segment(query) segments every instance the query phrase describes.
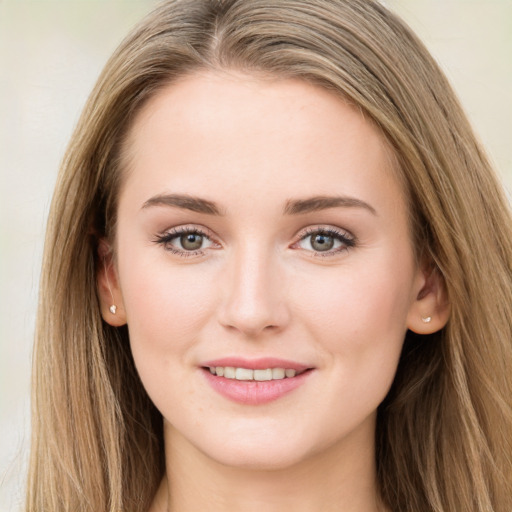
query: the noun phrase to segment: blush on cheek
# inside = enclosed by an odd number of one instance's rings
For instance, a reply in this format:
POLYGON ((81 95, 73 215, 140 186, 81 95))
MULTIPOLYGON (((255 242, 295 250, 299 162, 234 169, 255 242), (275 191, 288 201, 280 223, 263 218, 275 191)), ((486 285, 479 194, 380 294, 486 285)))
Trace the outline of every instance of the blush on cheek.
POLYGON ((132 268, 126 279, 124 291, 128 321, 132 342, 138 343, 139 338, 145 339, 144 343, 150 345, 166 345, 176 340, 194 339, 208 316, 208 311, 211 306, 211 291, 208 291, 210 280, 198 278, 189 272, 179 272, 183 269, 174 270, 168 266, 164 268, 154 268, 147 272, 136 272, 136 266, 132 268))
POLYGON ((375 351, 382 350, 384 357, 386 351, 396 352, 400 350, 406 330, 406 319, 409 306, 409 290, 402 280, 396 278, 398 272, 384 265, 380 273, 353 272, 349 275, 345 274, 332 286, 324 287, 309 296, 310 301, 303 310, 312 312, 311 324, 321 325, 327 339, 331 339, 338 348, 331 347, 335 350, 362 351, 375 351), (339 347, 340 340, 344 340, 345 348, 339 347))

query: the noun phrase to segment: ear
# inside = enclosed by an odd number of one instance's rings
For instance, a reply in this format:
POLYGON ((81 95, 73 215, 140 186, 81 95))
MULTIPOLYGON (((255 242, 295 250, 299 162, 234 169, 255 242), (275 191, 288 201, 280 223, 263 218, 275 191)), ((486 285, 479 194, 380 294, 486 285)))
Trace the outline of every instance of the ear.
POLYGON ((437 267, 430 264, 419 267, 416 282, 416 297, 409 310, 407 321, 407 328, 418 334, 431 334, 438 331, 444 327, 448 321, 451 309, 449 303, 444 280, 437 267))
POLYGON ((97 270, 96 276, 98 293, 100 301, 102 318, 109 324, 115 327, 118 327, 126 324, 126 314, 123 302, 116 269, 114 263, 111 247, 106 240, 102 238, 99 242, 98 247, 99 264, 97 270))

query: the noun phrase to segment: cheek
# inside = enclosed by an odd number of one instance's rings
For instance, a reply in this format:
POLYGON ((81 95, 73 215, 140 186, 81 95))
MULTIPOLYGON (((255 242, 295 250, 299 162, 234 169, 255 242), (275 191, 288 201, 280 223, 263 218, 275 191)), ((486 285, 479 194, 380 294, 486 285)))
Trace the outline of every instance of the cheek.
POLYGON ((375 328, 384 331, 390 330, 398 324, 401 330, 405 329, 407 312, 411 301, 410 279, 408 270, 393 272, 393 265, 386 265, 378 271, 368 266, 361 272, 353 267, 334 271, 333 276, 328 279, 323 279, 317 275, 313 274, 306 276, 306 281, 301 283, 300 288, 295 294, 300 298, 303 314, 320 319, 320 323, 330 330, 335 328, 341 333, 347 330, 375 328))
POLYGON ((165 359, 171 355, 178 355, 192 344, 208 319, 214 302, 214 281, 207 271, 198 276, 197 267, 184 265, 178 267, 169 265, 165 254, 150 258, 139 256, 134 250, 130 253, 124 252, 125 258, 119 260, 119 273, 121 277, 121 287, 133 354, 138 366, 145 360, 165 359))
POLYGON ((397 262, 396 253, 390 253, 390 257, 372 257, 354 260, 354 264, 347 263, 345 267, 336 269, 330 279, 317 275, 309 275, 306 282, 302 282, 295 295, 300 298, 298 316, 316 341, 319 349, 330 355, 331 364, 337 366, 340 374, 353 376, 357 380, 365 376, 371 379, 372 372, 379 371, 375 376, 383 374, 384 379, 392 379, 407 328, 407 316, 412 300, 412 289, 411 285, 414 273, 414 266, 412 256, 397 262))
POLYGON ((410 303, 413 265, 398 266, 390 259, 380 266, 376 265, 349 266, 337 272, 336 280, 310 278, 308 283, 303 283, 311 293, 303 294, 299 314, 303 326, 309 333, 310 339, 314 340, 317 352, 322 355, 322 368, 329 377, 329 387, 319 387, 317 394, 321 402, 318 417, 327 410, 325 422, 331 426, 330 435, 334 438, 338 435, 340 426, 350 430, 374 413, 386 395, 394 379, 406 331, 406 319, 410 303))

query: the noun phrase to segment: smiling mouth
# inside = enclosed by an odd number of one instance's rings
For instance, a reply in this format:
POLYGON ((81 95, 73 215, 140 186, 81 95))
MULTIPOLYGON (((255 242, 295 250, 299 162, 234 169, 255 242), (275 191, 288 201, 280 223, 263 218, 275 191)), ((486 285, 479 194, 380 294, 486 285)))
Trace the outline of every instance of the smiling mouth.
POLYGON ((208 384, 218 393, 228 399, 243 405, 262 405, 277 400, 300 387, 307 381, 315 369, 289 361, 279 360, 272 361, 272 358, 264 359, 248 362, 239 361, 237 366, 236 358, 228 358, 224 361, 211 361, 204 364, 201 368, 208 384), (251 368, 247 368, 250 364, 251 368))
POLYGON ((217 366, 215 367, 206 367, 205 369, 209 370, 211 374, 216 376, 239 381, 256 381, 261 382, 266 381, 281 380, 295 377, 309 370, 309 369, 298 371, 294 369, 278 368, 256 369, 251 369, 239 367, 221 366, 217 366))

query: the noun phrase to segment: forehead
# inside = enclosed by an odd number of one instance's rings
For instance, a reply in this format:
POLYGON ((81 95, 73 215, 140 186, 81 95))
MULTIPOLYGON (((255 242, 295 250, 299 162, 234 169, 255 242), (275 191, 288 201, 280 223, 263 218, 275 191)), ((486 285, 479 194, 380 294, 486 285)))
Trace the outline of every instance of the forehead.
POLYGON ((393 171, 392 153, 380 131, 358 110, 331 92, 298 79, 279 79, 242 74, 233 72, 211 73, 204 72, 186 76, 160 90, 143 108, 132 125, 125 147, 125 184, 148 196, 165 191, 191 192, 208 195, 232 192, 231 196, 243 194, 256 198, 276 199, 282 203, 283 196, 327 195, 336 187, 340 193, 371 195, 369 185, 373 186, 373 196, 380 195, 391 204, 404 201, 403 194, 393 171))

